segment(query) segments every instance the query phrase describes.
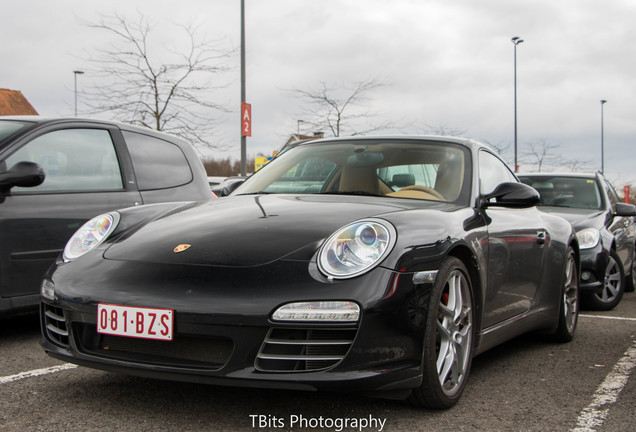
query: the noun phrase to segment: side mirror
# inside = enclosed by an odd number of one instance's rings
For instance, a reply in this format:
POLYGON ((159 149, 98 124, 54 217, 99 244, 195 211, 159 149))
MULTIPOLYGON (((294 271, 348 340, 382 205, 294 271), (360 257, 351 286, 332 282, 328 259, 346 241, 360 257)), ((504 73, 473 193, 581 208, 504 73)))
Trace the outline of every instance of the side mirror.
POLYGON ((245 179, 241 178, 239 179, 235 179, 227 180, 216 186, 211 188, 212 192, 219 197, 224 197, 229 195, 243 183, 245 179))
POLYGON ((483 207, 499 207, 522 208, 532 207, 538 204, 540 200, 540 194, 532 187, 523 183, 507 182, 497 186, 493 192, 483 197, 483 207), (494 198, 495 202, 491 202, 494 198))
POLYGON ((244 181, 244 179, 240 179, 233 182, 224 187, 222 191, 222 196, 224 197, 229 195, 241 185, 244 181))
POLYGON ((632 217, 636 216, 636 206, 626 203, 617 203, 615 207, 615 214, 616 216, 627 217, 632 217))
POLYGON ((7 192, 14 186, 25 187, 33 187, 44 183, 45 175, 44 171, 40 165, 34 162, 23 161, 17 163, 9 170, 0 173, 0 192, 7 192))

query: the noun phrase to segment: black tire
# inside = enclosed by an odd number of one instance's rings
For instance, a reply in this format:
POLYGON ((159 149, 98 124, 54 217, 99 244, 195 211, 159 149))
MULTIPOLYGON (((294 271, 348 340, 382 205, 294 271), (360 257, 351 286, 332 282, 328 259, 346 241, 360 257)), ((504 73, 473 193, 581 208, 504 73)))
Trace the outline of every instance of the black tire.
POLYGON ((417 406, 429 409, 448 409, 456 404, 464 390, 472 362, 474 338, 474 320, 473 293, 467 269, 460 259, 449 257, 441 265, 427 301, 427 311, 425 321, 422 367, 423 380, 421 386, 413 390, 408 400, 417 406))
POLYGON ((587 292, 582 295, 582 302, 586 309, 606 311, 614 308, 620 301, 623 295, 625 287, 625 275, 619 256, 613 251, 611 251, 609 257, 607 265, 604 274, 602 285, 599 289, 592 292, 587 292))
POLYGON ((579 275, 574 250, 569 246, 566 256, 561 287, 561 292, 559 310, 559 318, 558 325, 555 331, 552 335, 552 339, 558 342, 568 342, 573 339, 578 321, 579 303, 579 275))

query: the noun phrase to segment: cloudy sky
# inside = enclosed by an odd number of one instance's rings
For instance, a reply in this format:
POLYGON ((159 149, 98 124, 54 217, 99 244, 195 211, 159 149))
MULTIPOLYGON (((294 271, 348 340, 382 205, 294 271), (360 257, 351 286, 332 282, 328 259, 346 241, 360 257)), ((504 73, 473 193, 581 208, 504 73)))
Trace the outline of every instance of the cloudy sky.
MULTIPOLYGON (((605 172, 615 182, 636 182, 636 49, 632 30, 636 21, 636 3, 632 0, 312 0, 246 0, 247 98, 252 105, 252 137, 248 139, 248 155, 269 154, 283 143, 305 118, 307 105, 285 90, 314 88, 323 82, 332 89, 371 79, 384 85, 369 93, 365 103, 378 121, 400 126, 384 132, 419 134, 442 128, 485 141, 504 149, 503 156, 511 163, 513 151, 513 35, 525 40, 517 47, 519 155, 526 154, 532 145, 550 144, 562 162, 583 161, 589 169, 601 169, 601 99, 609 101, 604 106, 605 172)), ((174 24, 196 23, 202 32, 228 51, 240 45, 240 0, 181 0, 177 3, 159 0, 24 0, 4 4, 0 28, 0 87, 22 91, 39 113, 48 116, 73 116, 73 70, 91 69, 84 55, 110 43, 109 36, 81 23, 116 13, 137 21, 140 13, 153 22, 159 47, 178 37, 174 24)), ((233 113, 209 112, 220 141, 232 148, 221 155, 239 159, 240 58, 237 54, 227 61, 232 69, 217 78, 228 87, 215 93, 219 103, 228 103, 233 113)), ((78 78, 78 87, 94 84, 88 73, 78 78)), ((531 169, 528 159, 521 158, 521 171, 531 169)), ((311 133, 311 125, 301 123, 301 132, 311 133)))

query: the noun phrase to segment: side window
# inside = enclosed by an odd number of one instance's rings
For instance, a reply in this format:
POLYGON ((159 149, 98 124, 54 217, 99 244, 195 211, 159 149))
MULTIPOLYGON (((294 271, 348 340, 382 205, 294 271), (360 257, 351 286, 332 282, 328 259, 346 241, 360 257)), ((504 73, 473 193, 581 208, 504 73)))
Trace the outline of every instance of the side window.
POLYGON ((490 153, 485 151, 480 151, 479 156, 479 160, 480 192, 485 195, 491 193, 499 184, 507 182, 517 182, 517 181, 514 175, 506 165, 499 159, 490 153))
POLYGON ((4 162, 8 168, 21 161, 28 161, 35 162, 42 166, 46 176, 45 181, 37 187, 25 188, 16 187, 11 190, 15 193, 25 192, 97 191, 116 190, 123 189, 122 177, 112 138, 107 130, 95 129, 64 129, 50 132, 40 136, 27 143, 7 158, 4 162))
POLYGON ((610 183, 605 180, 603 182, 605 186, 608 195, 610 199, 610 204, 612 208, 615 208, 616 204, 620 202, 620 197, 619 199, 618 195, 610 183))
POLYGON ((162 189, 184 185, 192 181, 193 175, 186 157, 179 147, 173 143, 144 134, 127 131, 122 131, 128 146, 129 152, 132 159, 138 184, 140 190, 162 189))

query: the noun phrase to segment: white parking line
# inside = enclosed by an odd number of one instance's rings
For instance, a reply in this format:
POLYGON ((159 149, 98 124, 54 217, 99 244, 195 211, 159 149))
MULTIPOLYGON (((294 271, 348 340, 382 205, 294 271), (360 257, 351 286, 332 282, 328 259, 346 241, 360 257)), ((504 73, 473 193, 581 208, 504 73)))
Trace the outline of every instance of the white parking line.
POLYGON ((54 373, 65 370, 77 368, 77 365, 67 363, 62 365, 46 368, 33 370, 12 375, 3 377, 0 377, 0 385, 19 380, 26 378, 39 376, 54 373))
POLYGON ((636 366, 636 340, 632 345, 625 353, 623 357, 617 362, 612 371, 598 388, 595 393, 591 403, 584 409, 581 412, 578 419, 576 428, 572 429, 572 432, 594 432, 597 428, 603 424, 609 413, 609 407, 607 406, 616 402, 620 393, 627 383, 632 369, 636 366))
POLYGON ((635 321, 636 323, 636 318, 620 317, 603 316, 599 315, 595 315, 579 314, 579 317, 591 318, 604 319, 612 320, 627 321, 635 321))

